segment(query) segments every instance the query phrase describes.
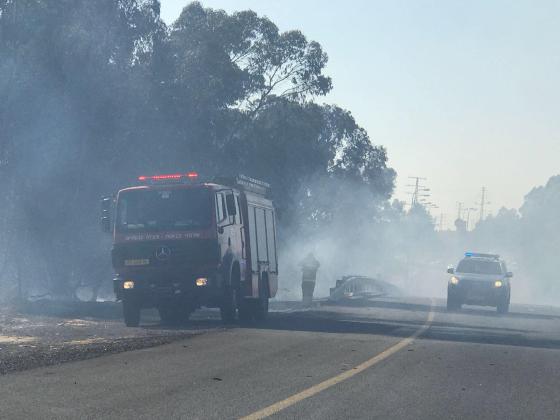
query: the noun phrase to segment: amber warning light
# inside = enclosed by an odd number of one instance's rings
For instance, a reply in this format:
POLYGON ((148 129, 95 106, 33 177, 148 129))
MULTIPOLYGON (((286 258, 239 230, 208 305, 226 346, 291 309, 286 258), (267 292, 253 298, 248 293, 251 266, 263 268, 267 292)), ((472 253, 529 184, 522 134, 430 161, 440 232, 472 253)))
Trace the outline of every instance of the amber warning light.
POLYGON ((153 182, 162 181, 174 181, 191 180, 195 180, 199 177, 197 172, 189 172, 184 174, 183 173, 173 174, 156 175, 150 176, 139 176, 137 180, 144 182, 149 181, 153 182))

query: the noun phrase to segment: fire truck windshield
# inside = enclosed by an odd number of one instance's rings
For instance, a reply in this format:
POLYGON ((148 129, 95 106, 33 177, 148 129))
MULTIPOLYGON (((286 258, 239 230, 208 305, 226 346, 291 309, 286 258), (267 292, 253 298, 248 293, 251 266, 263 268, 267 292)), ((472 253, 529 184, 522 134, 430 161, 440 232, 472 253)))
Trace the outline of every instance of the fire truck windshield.
POLYGON ((206 228, 211 224, 212 206, 210 190, 199 188, 190 188, 188 189, 151 190, 135 190, 125 191, 120 194, 117 209, 116 229, 121 232, 142 231, 185 230, 192 230, 206 228))

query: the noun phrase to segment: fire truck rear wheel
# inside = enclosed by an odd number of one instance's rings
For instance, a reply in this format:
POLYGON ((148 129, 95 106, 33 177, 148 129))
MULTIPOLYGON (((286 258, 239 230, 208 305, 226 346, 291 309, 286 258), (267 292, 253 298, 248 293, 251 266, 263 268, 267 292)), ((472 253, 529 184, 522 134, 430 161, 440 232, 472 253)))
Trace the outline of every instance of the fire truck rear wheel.
POLYGON ((255 307, 254 316, 256 320, 265 320, 267 317, 269 309, 269 294, 268 279, 266 275, 263 275, 259 284, 259 298, 255 303, 255 307))
POLYGON ((232 323, 236 321, 237 309, 238 305, 237 300, 238 293, 236 288, 231 286, 226 286, 222 300, 222 303, 220 307, 220 312, 221 318, 224 323, 232 323))
POLYGON ((123 305, 123 312, 125 324, 128 327, 138 327, 140 319, 140 311, 141 309, 139 304, 136 300, 128 298, 130 299, 124 299, 122 303, 123 305))
POLYGON ((249 299, 242 299, 239 303, 238 312, 239 316, 239 320, 242 322, 248 322, 252 320, 253 318, 253 302, 249 299))

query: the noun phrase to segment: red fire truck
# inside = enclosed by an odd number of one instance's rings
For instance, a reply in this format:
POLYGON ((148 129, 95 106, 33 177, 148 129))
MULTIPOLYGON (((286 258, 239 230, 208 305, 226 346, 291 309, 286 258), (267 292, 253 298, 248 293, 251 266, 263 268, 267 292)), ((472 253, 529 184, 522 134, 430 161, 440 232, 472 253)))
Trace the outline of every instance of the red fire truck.
POLYGON ((102 228, 113 235, 112 262, 115 271, 114 288, 117 299, 122 301, 126 326, 139 326, 141 308, 157 307, 163 323, 172 324, 186 320, 193 311, 202 306, 219 308, 224 322, 233 322, 238 318, 244 320, 265 318, 268 312, 268 302, 277 292, 278 267, 275 210, 269 196, 269 184, 244 176, 207 182, 199 181, 197 173, 191 172, 184 174, 145 176, 139 177, 140 185, 122 189, 113 197, 102 199, 102 228))

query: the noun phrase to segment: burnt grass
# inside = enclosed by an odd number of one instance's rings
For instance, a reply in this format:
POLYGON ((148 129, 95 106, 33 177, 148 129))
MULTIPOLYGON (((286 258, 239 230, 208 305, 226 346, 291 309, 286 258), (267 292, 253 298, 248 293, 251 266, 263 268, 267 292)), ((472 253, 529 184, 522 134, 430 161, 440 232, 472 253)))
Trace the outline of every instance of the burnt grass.
MULTIPOLYGON (((168 328, 161 326, 158 314, 153 310, 143 311, 140 328, 127 328, 123 322, 121 304, 116 302, 83 302, 42 299, 35 301, 26 301, 0 306, 0 375, 29 369, 94 358, 106 355, 158 346, 209 332, 220 331, 226 329, 219 319, 219 311, 203 310, 195 312, 192 320, 180 326, 168 328)), ((275 302, 270 305, 277 310, 291 310, 300 308, 300 302, 275 302)))
POLYGON ((25 302, 0 308, 0 375, 23 370, 81 360, 89 359, 105 355, 152 347, 195 336, 217 328, 207 325, 203 328, 187 324, 180 328, 168 329, 160 326, 156 315, 148 312, 143 318, 146 322, 144 327, 136 328, 126 328, 123 323, 120 304, 113 302, 59 302, 46 300, 34 302, 25 302))
POLYGON ((0 375, 23 370, 94 358, 105 355, 135 350, 167 344, 177 340, 197 335, 192 333, 179 333, 173 335, 148 337, 126 338, 103 342, 76 345, 61 343, 57 345, 14 345, 2 346, 0 358, 0 375))

